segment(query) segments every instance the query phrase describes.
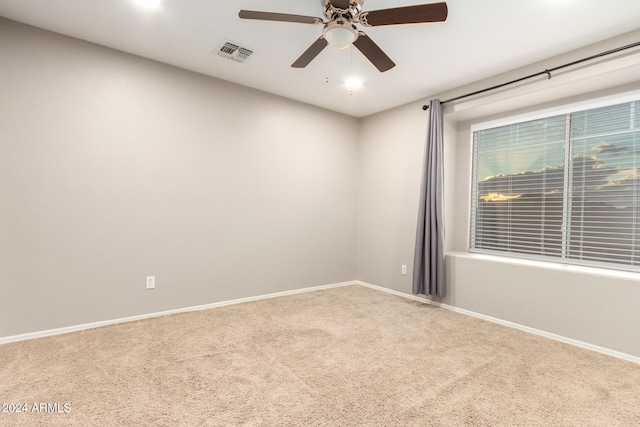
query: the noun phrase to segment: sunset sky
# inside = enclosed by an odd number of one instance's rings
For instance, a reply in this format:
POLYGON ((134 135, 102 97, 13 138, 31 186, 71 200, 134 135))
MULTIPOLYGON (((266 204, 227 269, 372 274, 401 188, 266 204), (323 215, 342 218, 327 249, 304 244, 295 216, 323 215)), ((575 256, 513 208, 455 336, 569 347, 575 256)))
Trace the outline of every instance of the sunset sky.
MULTIPOLYGON (((574 193, 579 192, 593 200, 609 203, 619 208, 624 207, 638 206, 640 154, 640 101, 571 114, 571 151, 574 193)), ((567 117, 563 115, 478 132, 478 197, 486 197, 490 192, 500 195, 493 200, 508 200, 519 195, 562 191, 564 179, 564 151, 567 117)))

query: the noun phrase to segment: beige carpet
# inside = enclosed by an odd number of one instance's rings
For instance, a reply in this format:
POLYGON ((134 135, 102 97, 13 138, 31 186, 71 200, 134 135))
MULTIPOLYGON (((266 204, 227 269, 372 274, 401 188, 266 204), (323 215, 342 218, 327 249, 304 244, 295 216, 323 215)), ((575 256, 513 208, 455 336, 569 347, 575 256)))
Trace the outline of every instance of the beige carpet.
POLYGON ((352 286, 189 313, 180 314, 0 346, 0 403, 26 403, 30 412, 39 403, 58 404, 57 412, 0 413, 0 426, 64 425, 83 426, 237 426, 314 426, 640 426, 640 365, 627 362, 494 324, 358 286, 352 286))

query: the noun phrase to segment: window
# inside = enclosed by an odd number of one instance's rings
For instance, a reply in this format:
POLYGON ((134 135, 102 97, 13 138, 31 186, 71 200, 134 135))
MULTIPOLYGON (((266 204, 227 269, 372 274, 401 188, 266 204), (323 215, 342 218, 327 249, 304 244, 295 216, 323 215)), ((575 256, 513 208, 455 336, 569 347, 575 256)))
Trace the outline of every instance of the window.
POLYGON ((474 131, 470 248, 471 252, 491 253, 582 264, 597 265, 640 271, 640 101, 636 100, 582 111, 570 111, 564 114, 474 131))

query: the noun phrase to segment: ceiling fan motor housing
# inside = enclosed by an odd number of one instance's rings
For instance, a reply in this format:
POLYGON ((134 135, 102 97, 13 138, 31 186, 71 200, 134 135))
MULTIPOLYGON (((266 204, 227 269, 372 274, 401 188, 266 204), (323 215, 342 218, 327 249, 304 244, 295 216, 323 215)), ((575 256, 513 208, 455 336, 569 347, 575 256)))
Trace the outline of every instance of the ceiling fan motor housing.
POLYGON ((359 14, 361 13, 364 0, 344 0, 341 2, 337 1, 333 1, 333 5, 331 0, 321 0, 323 7, 325 17, 330 21, 340 18, 346 19, 350 21, 357 21, 359 14), (334 4, 344 3, 345 8, 341 8, 334 4))

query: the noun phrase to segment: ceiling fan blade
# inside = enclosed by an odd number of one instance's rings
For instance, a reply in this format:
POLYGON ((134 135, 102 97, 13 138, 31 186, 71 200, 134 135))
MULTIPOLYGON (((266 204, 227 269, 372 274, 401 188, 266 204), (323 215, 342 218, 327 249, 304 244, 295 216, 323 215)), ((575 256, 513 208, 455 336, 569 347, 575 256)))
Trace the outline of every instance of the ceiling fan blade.
POLYGON ((376 43, 363 32, 359 32, 359 36, 353 44, 380 72, 385 72, 392 68, 396 65, 384 52, 376 43))
POLYGON ((329 0, 329 3, 336 8, 341 9, 348 9, 350 4, 350 0, 329 0))
POLYGON ((290 67, 297 68, 304 68, 317 56, 325 49, 328 43, 322 36, 314 42, 290 67))
POLYGON ((270 21, 290 22, 308 24, 322 24, 323 22, 321 18, 300 15, 266 12, 246 10, 241 10, 239 13, 239 17, 243 19, 263 20, 270 21))
POLYGON ((446 2, 435 3, 394 8, 371 11, 361 13, 360 17, 360 21, 363 26, 377 26, 418 23, 441 22, 447 20, 448 8, 446 2))

